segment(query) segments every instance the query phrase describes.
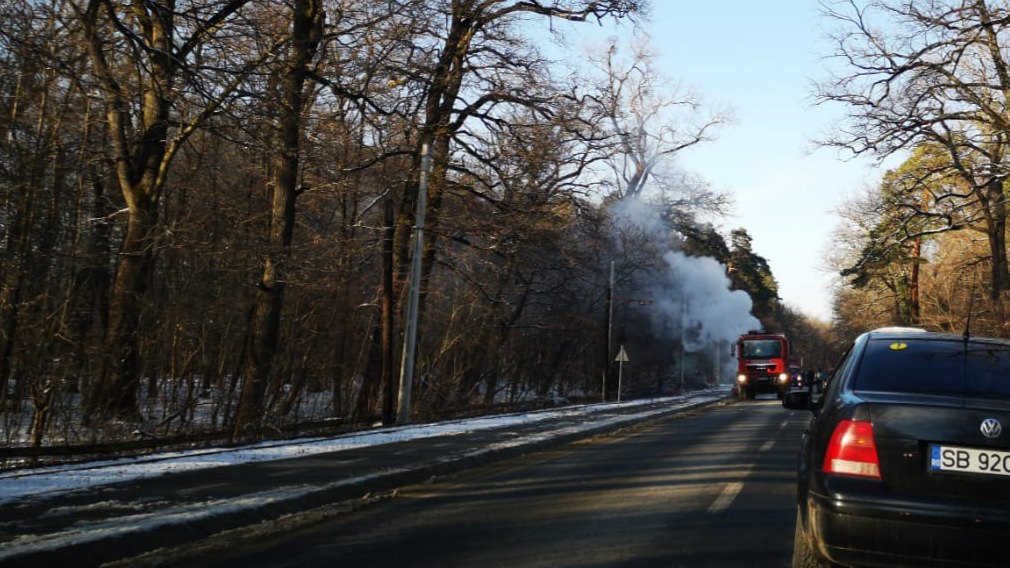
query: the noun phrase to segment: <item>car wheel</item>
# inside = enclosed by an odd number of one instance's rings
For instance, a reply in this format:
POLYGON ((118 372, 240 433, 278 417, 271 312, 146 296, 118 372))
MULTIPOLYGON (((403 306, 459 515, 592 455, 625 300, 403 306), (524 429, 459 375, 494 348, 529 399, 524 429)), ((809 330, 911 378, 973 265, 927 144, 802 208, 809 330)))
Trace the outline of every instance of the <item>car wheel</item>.
POLYGON ((749 397, 748 389, 744 387, 739 387, 738 392, 738 400, 743 401, 748 399, 749 397))
POLYGON ((798 507, 797 509, 796 522, 792 560, 791 564, 792 568, 829 568, 836 565, 819 557, 810 544, 803 526, 802 519, 798 507))

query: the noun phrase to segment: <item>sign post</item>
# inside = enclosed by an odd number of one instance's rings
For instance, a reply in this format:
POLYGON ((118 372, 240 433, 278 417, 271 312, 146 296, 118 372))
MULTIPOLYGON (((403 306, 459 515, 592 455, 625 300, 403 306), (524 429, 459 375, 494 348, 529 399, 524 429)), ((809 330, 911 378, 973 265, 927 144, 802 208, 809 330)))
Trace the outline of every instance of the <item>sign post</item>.
POLYGON ((630 360, 624 347, 622 343, 618 354, 614 360, 619 363, 619 376, 618 385, 617 402, 621 402, 621 393, 623 373, 623 362, 629 362, 630 360))

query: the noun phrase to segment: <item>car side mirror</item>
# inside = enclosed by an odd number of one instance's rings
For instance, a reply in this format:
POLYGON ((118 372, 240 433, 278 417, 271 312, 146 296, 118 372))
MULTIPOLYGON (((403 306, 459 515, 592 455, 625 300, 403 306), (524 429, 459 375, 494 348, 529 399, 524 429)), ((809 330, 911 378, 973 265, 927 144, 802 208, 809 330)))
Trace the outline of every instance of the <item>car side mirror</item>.
POLYGON ((810 393, 807 391, 793 391, 785 394, 782 400, 782 406, 791 410, 813 410, 810 393))

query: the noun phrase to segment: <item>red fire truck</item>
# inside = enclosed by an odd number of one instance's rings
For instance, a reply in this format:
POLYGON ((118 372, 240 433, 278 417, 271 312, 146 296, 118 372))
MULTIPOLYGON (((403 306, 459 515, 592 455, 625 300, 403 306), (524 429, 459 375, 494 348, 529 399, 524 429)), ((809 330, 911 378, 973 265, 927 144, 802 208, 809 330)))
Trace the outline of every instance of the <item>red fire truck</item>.
POLYGON ((737 394, 740 400, 754 399, 757 394, 775 392, 780 399, 789 386, 789 344, 785 335, 780 333, 767 333, 759 331, 752 331, 740 336, 735 347, 738 369, 736 381, 737 394))

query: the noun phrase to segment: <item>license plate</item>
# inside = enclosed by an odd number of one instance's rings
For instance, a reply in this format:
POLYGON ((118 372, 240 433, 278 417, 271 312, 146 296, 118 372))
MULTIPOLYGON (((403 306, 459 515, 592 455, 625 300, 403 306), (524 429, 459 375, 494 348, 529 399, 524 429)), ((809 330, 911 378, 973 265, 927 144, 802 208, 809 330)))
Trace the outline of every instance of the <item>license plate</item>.
POLYGON ((930 470, 934 471, 971 473, 1010 476, 1010 452, 1006 451, 939 445, 930 445, 930 470))

